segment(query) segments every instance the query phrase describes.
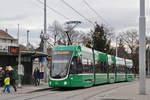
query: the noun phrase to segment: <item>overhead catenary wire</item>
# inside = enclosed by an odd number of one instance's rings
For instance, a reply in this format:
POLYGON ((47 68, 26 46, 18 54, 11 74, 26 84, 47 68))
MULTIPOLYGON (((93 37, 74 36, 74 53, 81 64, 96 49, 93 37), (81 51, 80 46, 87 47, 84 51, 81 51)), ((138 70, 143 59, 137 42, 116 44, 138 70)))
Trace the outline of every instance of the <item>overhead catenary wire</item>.
MULTIPOLYGON (((34 3, 38 8, 43 9, 44 9, 44 8, 35 3, 34 3)), ((38 0, 33 0, 36 1, 38 0)), ((38 3, 39 3, 39 2, 38 1, 38 3)))
MULTIPOLYGON (((71 19, 59 12, 51 7, 47 5, 46 5, 48 9, 52 10, 53 12, 59 15, 68 20, 72 20, 71 19)), ((45 3, 39 0, 35 0, 38 2, 42 4, 43 4, 45 3)))
POLYGON ((75 12, 86 20, 90 23, 95 26, 94 23, 87 18, 79 12, 66 2, 63 0, 61 0, 64 4, 70 8, 75 12))
POLYGON ((104 21, 108 26, 112 27, 100 14, 93 8, 91 7, 93 6, 89 6, 91 5, 85 0, 82 1, 92 10, 92 11, 104 21))

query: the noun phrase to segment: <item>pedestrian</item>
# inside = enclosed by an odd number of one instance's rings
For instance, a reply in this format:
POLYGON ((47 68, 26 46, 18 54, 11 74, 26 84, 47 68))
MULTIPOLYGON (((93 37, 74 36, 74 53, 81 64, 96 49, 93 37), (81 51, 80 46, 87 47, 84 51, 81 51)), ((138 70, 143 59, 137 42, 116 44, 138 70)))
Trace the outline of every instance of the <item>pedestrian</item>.
POLYGON ((5 73, 3 69, 2 68, 1 66, 0 69, 0 87, 3 87, 4 83, 4 79, 5 73))
POLYGON ((33 73, 34 78, 34 82, 35 86, 39 86, 40 82, 40 72, 37 66, 34 71, 34 75, 33 73))
POLYGON ((5 84, 3 91, 4 93, 7 88, 7 92, 10 93, 10 79, 9 74, 6 74, 6 76, 4 80, 4 84, 5 84))
POLYGON ((5 77, 8 73, 9 75, 9 66, 6 66, 5 73, 5 77))
POLYGON ((15 74, 13 68, 10 66, 8 66, 9 73, 10 77, 10 84, 13 88, 15 92, 17 91, 15 79, 15 75, 13 74, 15 74))
POLYGON ((2 68, 1 66, 0 69, 0 87, 4 86, 2 85, 3 81, 2 68))

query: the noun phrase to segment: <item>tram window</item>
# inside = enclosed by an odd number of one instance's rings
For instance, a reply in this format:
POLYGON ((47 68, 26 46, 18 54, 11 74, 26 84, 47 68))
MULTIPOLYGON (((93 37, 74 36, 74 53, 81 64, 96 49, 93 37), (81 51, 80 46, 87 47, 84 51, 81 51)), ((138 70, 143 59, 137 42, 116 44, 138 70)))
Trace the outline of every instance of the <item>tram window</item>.
POLYGON ((132 74, 133 72, 133 68, 131 68, 127 67, 127 74, 132 74))
POLYGON ((74 57, 71 63, 70 68, 70 74, 77 74, 82 73, 82 66, 81 59, 77 59, 77 57, 74 57))
POLYGON ((96 67, 96 73, 100 73, 101 72, 100 68, 101 66, 101 62, 99 61, 95 61, 96 67))
POLYGON ((83 58, 82 61, 83 69, 83 73, 92 73, 93 70, 90 70, 94 67, 91 66, 92 64, 90 59, 83 58))
POLYGON ((89 65, 90 73, 93 73, 93 60, 89 60, 89 65))
POLYGON ((125 73, 125 69, 123 68, 126 68, 122 65, 117 65, 117 72, 120 73, 125 73))
POLYGON ((82 59, 83 71, 84 73, 88 73, 88 68, 89 70, 88 65, 88 60, 86 59, 82 59))
POLYGON ((133 74, 134 72, 134 68, 130 68, 130 73, 133 74))
POLYGON ((76 58, 73 58, 73 59, 70 66, 70 74, 76 74, 77 72, 77 63, 76 58))
POLYGON ((92 74, 94 71, 93 72, 94 64, 92 60, 90 67, 91 65, 90 70, 92 74))
POLYGON ((107 71, 107 63, 105 62, 100 62, 100 73, 106 73, 107 71))
POLYGON ((126 70, 128 75, 129 73, 130 75, 130 68, 127 67, 126 70))
POLYGON ((82 63, 81 58, 82 57, 78 57, 77 60, 77 73, 82 73, 83 71, 82 63))
POLYGON ((116 65, 112 64, 110 65, 109 66, 109 73, 114 73, 115 71, 115 66, 116 65))

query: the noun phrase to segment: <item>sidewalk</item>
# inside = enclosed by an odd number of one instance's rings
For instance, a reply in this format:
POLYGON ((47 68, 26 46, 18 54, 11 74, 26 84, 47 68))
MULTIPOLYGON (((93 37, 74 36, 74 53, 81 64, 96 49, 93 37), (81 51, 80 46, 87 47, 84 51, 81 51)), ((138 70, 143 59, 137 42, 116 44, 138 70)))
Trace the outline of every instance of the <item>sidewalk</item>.
POLYGON ((146 82, 146 95, 140 95, 139 92, 139 83, 138 79, 137 81, 130 82, 132 83, 130 84, 129 85, 118 88, 116 88, 116 89, 100 95, 96 96, 95 99, 99 99, 98 98, 101 100, 101 99, 104 100, 150 100, 150 79, 147 79, 146 82))
MULTIPOLYGON (((47 89, 51 88, 47 85, 49 84, 47 83, 42 82, 39 86, 31 85, 22 85, 22 87, 21 88, 17 88, 17 92, 16 93, 18 94, 23 94, 27 93, 34 92, 46 89, 47 89)), ((15 93, 14 91, 14 90, 11 85, 11 93, 15 93)), ((4 88, 0 88, 0 93, 2 93, 2 89, 4 88)), ((6 90, 6 92, 7 92, 7 91, 6 90)))

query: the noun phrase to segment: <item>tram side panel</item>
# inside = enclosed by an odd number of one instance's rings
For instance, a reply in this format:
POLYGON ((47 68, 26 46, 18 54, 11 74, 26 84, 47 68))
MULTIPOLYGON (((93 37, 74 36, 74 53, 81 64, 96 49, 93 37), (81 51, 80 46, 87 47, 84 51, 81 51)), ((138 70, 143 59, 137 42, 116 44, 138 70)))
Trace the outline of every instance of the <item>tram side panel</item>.
POLYGON ((114 83, 115 81, 115 57, 111 55, 107 54, 107 58, 108 70, 108 83, 114 83))
POLYGON ((133 68, 127 68, 127 81, 133 81, 134 79, 133 68))
POLYGON ((115 81, 115 66, 116 65, 113 64, 109 65, 108 69, 109 67, 109 76, 108 83, 114 83, 115 81))
POLYGON ((133 69, 134 71, 133 65, 133 61, 128 59, 125 60, 126 64, 126 72, 127 76, 125 77, 127 78, 126 81, 130 81, 134 80, 134 76, 133 71, 134 73, 133 69))
POLYGON ((100 61, 96 61, 96 65, 95 68, 96 66, 95 77, 95 85, 100 84, 108 83, 107 82, 107 63, 105 62, 100 61))

